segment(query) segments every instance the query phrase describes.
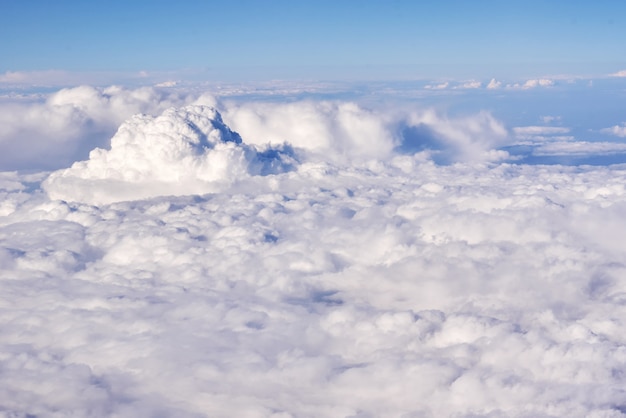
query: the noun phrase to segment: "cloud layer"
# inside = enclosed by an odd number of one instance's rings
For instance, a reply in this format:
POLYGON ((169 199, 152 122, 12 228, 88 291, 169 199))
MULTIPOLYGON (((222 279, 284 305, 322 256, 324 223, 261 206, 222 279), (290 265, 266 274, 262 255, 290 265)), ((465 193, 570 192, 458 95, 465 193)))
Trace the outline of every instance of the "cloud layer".
MULTIPOLYGON (((572 128, 521 123, 511 131, 489 111, 449 114, 442 109, 414 104, 367 106, 349 100, 223 100, 151 88, 134 90, 81 87, 52 94, 44 102, 10 103, 19 119, 2 138, 17 138, 29 127, 42 135, 31 140, 35 146, 59 137, 59 153, 72 160, 66 147, 95 145, 85 132, 106 132, 121 119, 127 120, 84 159, 53 173, 0 172, 0 416, 46 416, 281 417, 488 417, 624 416, 626 409, 626 296, 623 239, 626 228, 626 170, 620 165, 601 167, 509 164, 503 146, 531 144, 534 150, 572 154, 607 151, 606 143, 576 141, 572 128), (53 126, 45 137, 45 114, 53 126)), ((566 117, 541 119, 546 123, 567 123, 566 117)), ((39 161, 26 153, 25 165, 39 161)))
POLYGON ((42 193, 23 193, 35 179, 6 174, 0 181, 5 216, 0 217, 0 301, 2 308, 0 335, 0 405, 13 416, 214 416, 304 417, 321 416, 581 416, 622 417, 626 371, 623 231, 626 227, 626 172, 617 168, 582 168, 460 164, 440 167, 417 156, 402 155, 368 167, 341 166, 318 162, 303 162, 296 171, 250 178, 254 187, 224 189, 220 193, 185 197, 156 197, 142 201, 99 206, 50 200, 42 193))

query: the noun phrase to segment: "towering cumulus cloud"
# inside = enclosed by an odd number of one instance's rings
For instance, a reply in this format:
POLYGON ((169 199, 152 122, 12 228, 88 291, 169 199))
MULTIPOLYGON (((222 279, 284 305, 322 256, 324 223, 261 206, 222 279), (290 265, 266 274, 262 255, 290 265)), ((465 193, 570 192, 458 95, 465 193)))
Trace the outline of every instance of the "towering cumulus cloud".
POLYGON ((178 109, 172 108, 167 110, 160 116, 136 115, 122 125, 112 139, 110 151, 97 148, 90 153, 89 160, 74 163, 72 167, 52 173, 43 185, 51 198, 89 202, 97 204, 123 200, 134 200, 160 195, 200 194, 214 191, 250 174, 263 174, 274 171, 283 171, 286 166, 281 160, 285 155, 276 150, 260 153, 253 147, 243 144, 241 137, 226 126, 218 112, 210 106, 192 105, 178 109))

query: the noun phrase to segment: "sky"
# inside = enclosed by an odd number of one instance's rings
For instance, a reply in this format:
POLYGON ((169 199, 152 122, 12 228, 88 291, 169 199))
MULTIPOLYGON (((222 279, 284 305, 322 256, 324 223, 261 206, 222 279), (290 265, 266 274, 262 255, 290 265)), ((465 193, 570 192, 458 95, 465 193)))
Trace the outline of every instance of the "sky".
POLYGON ((623 2, 456 1, 436 2, 155 1, 57 2, 0 0, 0 417, 367 418, 626 417, 626 113, 625 6, 623 2))
POLYGON ((404 1, 318 1, 314 2, 268 1, 132 1, 87 2, 63 0, 55 2, 2 0, 0 17, 0 72, 61 70, 126 72, 189 71, 221 79, 253 80, 278 78, 301 79, 404 79, 450 77, 479 78, 535 77, 562 74, 595 75, 612 73, 626 67, 626 53, 622 45, 626 35, 626 5, 619 1, 552 1, 456 1, 426 2, 404 1))

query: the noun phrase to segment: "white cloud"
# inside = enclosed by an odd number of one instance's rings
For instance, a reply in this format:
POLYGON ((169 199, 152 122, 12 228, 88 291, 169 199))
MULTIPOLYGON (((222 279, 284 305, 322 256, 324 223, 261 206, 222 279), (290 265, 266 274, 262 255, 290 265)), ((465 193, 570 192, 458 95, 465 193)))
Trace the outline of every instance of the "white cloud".
MULTIPOLYGON (((576 140, 574 136, 566 134, 570 133, 570 128, 565 127, 547 126, 541 126, 531 125, 512 128, 513 133, 516 140, 516 145, 529 145, 535 147, 533 153, 533 154, 537 155, 538 150, 547 143, 560 143, 573 142, 576 140)), ((555 119, 548 118, 549 122, 550 121, 555 119)))
POLYGON ((35 71, 31 72, 15 71, 8 71, 0 75, 0 84, 18 85, 29 84, 55 84, 61 82, 66 82, 70 81, 70 73, 58 70, 48 70, 46 71, 35 71))
POLYGON ((364 109, 354 103, 322 101, 322 102, 303 101, 291 103, 253 103, 227 106, 224 110, 224 118, 227 124, 242 135, 246 142, 254 144, 281 143, 286 142, 292 145, 321 155, 330 160, 342 159, 377 158, 383 159, 389 156, 399 141, 393 130, 392 121, 387 115, 364 109))
POLYGON ((557 142, 542 144, 533 151, 533 154, 538 155, 576 155, 580 156, 597 155, 606 155, 626 153, 626 144, 610 142, 598 142, 576 141, 559 141, 557 142))
POLYGON ((561 120, 561 117, 559 116, 555 116, 548 115, 540 117, 540 120, 544 123, 548 124, 553 122, 557 122, 561 120))
POLYGON ((174 87, 179 83, 176 81, 164 81, 166 82, 161 82, 155 85, 155 87, 174 87))
POLYGON ((381 164, 376 172, 357 166, 305 161, 298 171, 250 179, 250 183, 205 196, 156 197, 143 201, 99 206, 48 200, 44 194, 27 192, 27 179, 16 174, 2 176, 0 191, 16 210, 0 218, 0 304, 4 307, 0 321, 0 397, 5 413, 17 416, 134 416, 436 416, 619 416, 623 404, 625 331, 623 231, 626 227, 626 172, 620 168, 465 164, 438 166, 410 155, 398 155, 381 164))
POLYGON ((506 88, 515 89, 521 89, 526 90, 535 88, 540 87, 550 87, 555 85, 554 81, 550 79, 531 79, 526 81, 522 84, 517 83, 513 84, 508 84, 506 88))
POLYGON ((465 82, 455 88, 466 89, 477 89, 482 87, 482 82, 473 80, 471 81, 469 81, 465 82))
POLYGON ((425 89, 441 90, 446 89, 448 88, 450 83, 448 82, 444 82, 437 84, 433 84, 425 85, 425 89))
POLYGON ((601 132, 604 133, 620 137, 626 137, 626 123, 625 123, 620 126, 618 125, 613 126, 613 127, 601 129, 601 132))
POLYGON ((489 160, 495 156, 499 159, 505 155, 492 153, 493 150, 506 144, 508 138, 508 134, 503 124, 486 111, 468 117, 452 118, 440 114, 431 109, 425 111, 412 113, 408 118, 407 125, 416 128, 423 128, 427 130, 422 136, 430 137, 429 141, 438 141, 443 147, 443 152, 447 154, 446 159, 453 161, 482 161, 489 160))
POLYGON ((0 170, 29 169, 37 168, 42 169, 59 168, 67 165, 79 158, 84 158, 90 150, 97 146, 104 147, 117 128, 124 120, 137 113, 157 114, 172 106, 179 106, 198 100, 211 104, 212 99, 208 97, 200 98, 195 94, 183 95, 150 87, 130 89, 115 86, 103 89, 85 86, 60 90, 50 95, 43 102, 21 101, 0 102, 0 170))
POLYGON ((488 84, 486 88, 489 89, 497 89, 501 87, 502 83, 494 78, 492 78, 488 84))
POLYGON ((570 129, 565 127, 560 127, 538 126, 524 126, 522 127, 514 127, 513 130, 516 135, 550 135, 565 134, 571 131, 570 129))
POLYGON ((610 76, 615 77, 626 77, 626 70, 622 70, 615 73, 610 74, 610 76))
MULTIPOLYGON (((113 134, 110 149, 93 150, 90 159, 51 174, 0 172, 0 406, 6 416, 228 417, 387 416, 574 416, 617 417, 623 414, 626 377, 626 267, 623 232, 626 228, 626 171, 623 165, 597 167, 498 163, 511 140, 503 123, 487 111, 457 117, 432 108, 394 108, 385 103, 377 111, 356 103, 335 101, 220 102, 221 121, 212 98, 155 89, 94 89, 85 87, 61 91, 42 103, 29 101, 4 103, 3 138, 24 138, 25 126, 64 148, 74 141, 84 145, 89 126, 112 127, 140 109, 113 134), (443 154, 454 164, 436 165, 432 158, 443 154), (70 143, 60 140, 75 129, 70 143), (7 115, 19 115, 16 125, 7 115)), ((622 143, 562 141, 568 127, 518 126, 511 133, 551 139, 536 146, 536 155, 583 155, 626 152, 622 143)))
POLYGON ((223 124, 220 114, 212 107, 195 105, 177 109, 169 109, 156 118, 146 115, 137 115, 124 123, 111 140, 110 150, 97 148, 90 153, 89 160, 74 163, 71 168, 53 172, 43 185, 51 198, 87 202, 99 204, 117 201, 142 199, 160 195, 202 194, 217 191, 251 174, 260 174, 283 170, 280 155, 271 153, 266 157, 243 143, 240 136, 223 124))
POLYGON ((525 88, 544 87, 554 86, 554 81, 549 79, 532 79, 525 82, 523 87, 525 88))

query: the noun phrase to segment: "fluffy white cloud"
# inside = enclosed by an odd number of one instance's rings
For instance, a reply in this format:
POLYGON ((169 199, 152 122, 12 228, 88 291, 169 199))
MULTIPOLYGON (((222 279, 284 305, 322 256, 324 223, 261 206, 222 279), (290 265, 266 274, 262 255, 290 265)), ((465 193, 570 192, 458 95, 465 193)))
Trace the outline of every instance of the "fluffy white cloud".
POLYGON ((506 154, 492 152, 497 148, 506 144, 508 139, 508 133, 503 124, 486 111, 471 116, 458 118, 450 118, 430 109, 425 111, 411 113, 408 118, 407 125, 411 127, 422 129, 421 135, 428 138, 428 141, 437 141, 443 146, 438 149, 445 155, 445 159, 449 161, 486 161, 506 157, 506 154))
POLYGON ((549 79, 530 79, 532 80, 528 80, 524 83, 523 88, 546 87, 552 86, 554 85, 554 81, 549 79))
POLYGON ((401 140, 393 130, 393 120, 385 114, 364 109, 355 103, 323 101, 321 102, 301 101, 292 103, 250 103, 227 106, 224 110, 224 119, 231 128, 240 133, 246 142, 253 144, 282 143, 286 142, 294 146, 322 155, 328 160, 363 159, 375 158, 386 159, 401 140))
POLYGON ((482 82, 473 80, 472 81, 468 81, 456 87, 456 88, 465 89, 477 89, 482 87, 482 82))
POLYGON ((604 133, 620 137, 626 137, 626 123, 625 123, 620 126, 621 125, 616 125, 612 127, 608 128, 601 129, 601 132, 604 133))
POLYGON ((386 160, 397 152, 434 151, 442 162, 471 161, 481 161, 504 158, 506 154, 494 150, 507 143, 508 134, 503 124, 486 111, 464 117, 450 117, 431 108, 419 110, 411 109, 369 110, 350 102, 320 102, 304 101, 285 104, 267 103, 250 103, 225 107, 224 118, 228 125, 241 134, 245 141, 254 144, 279 143, 285 142, 314 154, 326 161, 343 162, 356 162, 371 159, 386 160))
POLYGON ((126 119, 136 113, 157 114, 172 106, 179 106, 199 100, 203 103, 211 104, 212 100, 209 96, 200 98, 196 95, 181 95, 176 92, 146 87, 130 89, 115 86, 104 89, 97 89, 88 85, 61 90, 48 96, 43 102, 26 100, 0 102, 0 169, 5 170, 42 168, 47 169, 64 167, 77 159, 86 157, 89 151, 98 146, 105 146, 117 127, 126 119))
POLYGON ((526 81, 522 84, 518 83, 512 84, 508 84, 506 88, 515 89, 519 89, 526 90, 535 88, 540 87, 549 87, 554 86, 554 81, 550 79, 531 79, 526 81))
POLYGON ((489 89, 497 89, 501 87, 502 83, 494 78, 492 78, 489 83, 488 83, 486 88, 489 89))
POLYGON ((609 75, 611 76, 614 77, 626 77, 626 70, 622 70, 615 73, 609 75))
POLYGON ((626 152, 620 144, 559 141, 569 130, 563 127, 519 126, 509 136, 504 124, 487 111, 455 118, 435 109, 370 109, 349 101, 221 102, 218 109, 191 102, 215 103, 212 99, 151 89, 139 90, 77 88, 52 96, 44 103, 21 104, 35 108, 32 125, 45 111, 67 112, 49 119, 61 122, 54 135, 76 128, 77 139, 91 126, 110 126, 129 113, 139 113, 122 124, 105 148, 92 151, 89 159, 50 174, 0 173, 0 406, 7 416, 174 416, 178 417, 423 416, 623 416, 626 363, 626 326, 623 236, 626 225, 626 171, 622 166, 582 167, 513 165, 496 161, 507 154, 497 150, 522 136, 552 138, 534 148, 538 155, 626 152), (436 165, 437 155, 454 164, 436 165))
POLYGON ((74 163, 71 168, 53 172, 43 185, 51 198, 89 202, 97 204, 123 200, 132 200, 161 195, 201 194, 216 191, 250 174, 263 174, 284 169, 278 150, 268 150, 263 154, 242 143, 241 137, 223 124, 220 114, 212 107, 193 105, 179 109, 171 108, 156 118, 148 115, 136 115, 121 126, 111 141, 110 150, 98 148, 91 152, 88 160, 74 163))
MULTIPOLYGON (((0 191, 13 208, 0 217, 0 405, 8 416, 174 416, 178 417, 423 416, 581 416, 620 417, 624 407, 626 325, 623 236, 626 225, 626 171, 617 167, 582 167, 462 164, 439 166, 412 155, 398 155, 371 167, 304 161, 296 172, 250 178, 248 183, 203 196, 165 197, 101 206, 53 201, 32 188, 34 179, 12 174, 0 175, 0 191)), ((148 131, 173 120, 161 117, 142 125, 149 141, 148 131)))

